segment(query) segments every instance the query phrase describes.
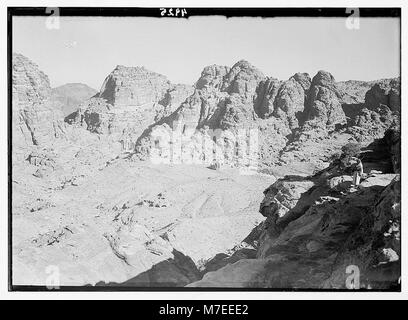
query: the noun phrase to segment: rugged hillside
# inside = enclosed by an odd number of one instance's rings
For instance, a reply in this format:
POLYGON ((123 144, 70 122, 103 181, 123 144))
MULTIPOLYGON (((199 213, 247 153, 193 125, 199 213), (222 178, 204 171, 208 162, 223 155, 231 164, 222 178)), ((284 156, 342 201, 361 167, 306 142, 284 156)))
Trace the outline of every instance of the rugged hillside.
POLYGON ((202 280, 189 285, 195 287, 259 287, 286 288, 350 288, 348 280, 350 273, 359 272, 358 283, 354 281, 354 288, 377 289, 398 288, 401 273, 400 256, 400 199, 399 156, 394 152, 399 149, 399 132, 389 130, 385 137, 370 145, 365 151, 368 155, 364 164, 371 168, 358 190, 350 188, 352 179, 340 162, 335 162, 328 168, 312 176, 304 177, 294 175, 281 178, 264 191, 265 197, 260 207, 260 212, 267 218, 262 226, 256 229, 258 246, 256 253, 239 250, 217 262, 217 272, 211 264, 209 271, 202 280))
POLYGON ((264 76, 260 71, 245 60, 237 62, 232 68, 214 65, 205 68, 195 86, 195 92, 174 112, 146 130, 136 141, 135 158, 143 159, 156 158, 170 162, 194 162, 210 164, 215 160, 226 166, 248 166, 255 165, 262 170, 273 173, 276 165, 290 166, 292 171, 307 173, 326 167, 330 161, 330 157, 338 151, 341 146, 351 141, 367 144, 382 136, 387 129, 399 121, 399 79, 382 80, 378 82, 365 83, 352 81, 338 84, 330 73, 320 70, 311 80, 309 74, 297 73, 285 82, 264 76), (256 152, 251 152, 251 139, 256 152), (225 153, 220 155, 219 148, 225 153))
POLYGON ((77 110, 79 104, 90 98, 96 94, 98 91, 90 87, 85 84, 79 83, 68 83, 52 89, 51 98, 54 105, 60 109, 65 116, 66 116, 77 110))
MULTIPOLYGON (((24 284, 44 285, 48 276, 48 268, 55 265, 59 268, 61 285, 93 285, 97 283, 149 286, 181 286, 199 279, 201 274, 199 270, 208 259, 235 246, 262 218, 256 213, 263 186, 271 181, 271 176, 240 176, 238 172, 217 172, 201 166, 179 167, 132 162, 123 159, 126 154, 112 133, 100 131, 105 127, 103 122, 94 122, 96 113, 90 112, 90 106, 102 108, 98 116, 106 116, 106 110, 125 107, 108 104, 104 99, 97 97, 89 101, 81 123, 62 123, 64 133, 56 138, 52 130, 40 145, 32 143, 24 148, 25 156, 13 161, 13 249, 13 284, 24 284), (231 190, 235 192, 236 197, 230 197, 231 190)), ((158 103, 165 108, 173 108, 189 88, 181 85, 169 88, 158 103)), ((16 75, 25 80, 38 74, 39 79, 47 78, 26 57, 16 61, 15 69, 21 71, 16 75)), ((48 101, 50 96, 48 80, 43 80, 44 85, 35 85, 29 95, 41 101, 48 101)), ((30 108, 42 108, 44 104, 33 104, 16 96, 12 106, 24 110, 30 108)), ((135 117, 145 109, 131 107, 127 112, 135 117)), ((50 108, 51 115, 56 112, 56 108, 50 108)), ((128 119, 124 117, 118 124, 128 119)), ((14 124, 16 131, 21 129, 14 124)))
POLYGON ((139 67, 118 66, 106 79, 100 91, 81 103, 74 112, 64 117, 53 97, 47 76, 32 62, 22 55, 13 54, 13 161, 12 165, 13 217, 13 277, 15 284, 44 284, 49 266, 58 266, 62 285, 84 285, 183 286, 191 283, 195 286, 343 287, 343 266, 350 261, 360 266, 366 287, 384 288, 395 285, 399 254, 399 182, 399 133, 388 128, 399 128, 400 96, 400 79, 382 80, 370 83, 355 82, 337 83, 330 73, 321 70, 312 78, 306 73, 297 73, 284 82, 267 76, 244 59, 231 67, 213 65, 205 68, 194 86, 172 84, 166 77, 139 67), (334 164, 329 166, 334 155, 348 142, 360 142, 365 148, 364 163, 368 174, 360 190, 349 192, 350 176, 334 164), (222 164, 218 171, 207 168, 215 159, 222 164), (272 183, 263 200, 262 190, 272 183))
POLYGON ((341 95, 341 99, 342 103, 349 104, 357 104, 364 103, 365 99, 365 95, 367 91, 371 89, 376 82, 377 81, 367 81, 369 82, 363 81, 349 80, 345 81, 337 82, 337 86, 339 90, 341 95))

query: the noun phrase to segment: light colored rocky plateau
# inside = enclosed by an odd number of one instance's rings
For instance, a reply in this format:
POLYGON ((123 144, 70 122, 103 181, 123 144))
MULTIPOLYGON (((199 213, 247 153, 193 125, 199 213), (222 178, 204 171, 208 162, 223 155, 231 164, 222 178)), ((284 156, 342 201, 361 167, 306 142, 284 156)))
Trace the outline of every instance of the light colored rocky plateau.
MULTIPOLYGON (((52 90, 47 76, 29 59, 19 54, 13 54, 12 147, 12 228, 13 285, 46 285, 49 266, 58 266, 62 285, 164 286, 310 288, 345 288, 346 267, 351 264, 360 266, 363 288, 386 289, 397 287, 400 270, 400 229, 399 139, 400 79, 387 79, 369 82, 355 81, 337 82, 329 72, 320 71, 313 77, 299 72, 284 81, 267 76, 247 61, 241 60, 231 67, 213 65, 204 68, 200 77, 194 85, 173 84, 164 76, 140 67, 117 66, 106 78, 99 92, 84 91, 71 97, 70 90, 52 90), (257 170, 248 176, 236 165, 242 156, 242 151, 233 152, 217 171, 209 169, 210 158, 200 164, 180 164, 172 158, 168 163, 156 164, 150 161, 157 133, 171 133, 181 125, 186 136, 180 148, 190 150, 198 158, 205 158, 201 146, 203 136, 212 148, 217 147, 212 135, 213 129, 236 134, 242 129, 256 129, 258 142, 256 153, 257 170), (332 158, 349 142, 359 142, 365 148, 363 161, 368 174, 359 190, 349 193, 350 177, 332 158), (68 101, 75 104, 62 107, 68 101)), ((234 139, 226 135, 223 139, 227 147, 234 148, 234 139)))

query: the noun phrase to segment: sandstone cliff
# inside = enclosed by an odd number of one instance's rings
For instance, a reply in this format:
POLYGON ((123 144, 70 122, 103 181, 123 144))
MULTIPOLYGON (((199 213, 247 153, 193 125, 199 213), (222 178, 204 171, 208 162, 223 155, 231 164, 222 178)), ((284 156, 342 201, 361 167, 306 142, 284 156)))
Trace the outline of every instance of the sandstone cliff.
POLYGON ((21 54, 13 54, 12 63, 12 89, 13 113, 12 117, 13 121, 13 145, 17 147, 20 146, 30 146, 43 144, 61 135, 64 130, 62 121, 63 115, 57 110, 53 106, 50 100, 51 90, 48 77, 43 72, 39 70, 37 65, 21 54))
POLYGON ((192 86, 171 84, 165 76, 150 71, 142 67, 133 67, 117 66, 106 78, 99 92, 93 97, 77 106, 76 111, 66 117, 65 121, 71 125, 83 127, 91 132, 110 136, 110 140, 121 143, 123 151, 133 151, 137 139, 146 128, 175 110, 192 92, 192 86))
POLYGON ((146 129, 136 142, 135 157, 141 159, 155 158, 151 154, 152 149, 167 161, 177 163, 187 161, 175 156, 169 145, 175 130, 181 136, 175 145, 182 150, 194 150, 195 158, 209 164, 217 159, 216 150, 213 155, 202 149, 202 144, 209 145, 208 149, 218 150, 216 146, 223 143, 229 155, 223 157, 223 164, 228 166, 251 165, 251 158, 242 160, 242 148, 235 146, 239 129, 257 129, 257 154, 251 156, 258 160, 258 168, 274 174, 272 167, 278 165, 290 165, 293 171, 309 173, 327 166, 331 157, 342 146, 351 141, 358 141, 367 145, 375 139, 381 137, 386 130, 398 122, 399 80, 394 79, 369 82, 353 81, 337 83, 332 75, 325 71, 320 71, 311 79, 307 73, 297 73, 284 82, 265 76, 247 61, 241 60, 231 67, 213 65, 205 68, 195 86, 195 92, 176 111, 146 129), (214 130, 223 129, 224 135, 214 137, 214 130))

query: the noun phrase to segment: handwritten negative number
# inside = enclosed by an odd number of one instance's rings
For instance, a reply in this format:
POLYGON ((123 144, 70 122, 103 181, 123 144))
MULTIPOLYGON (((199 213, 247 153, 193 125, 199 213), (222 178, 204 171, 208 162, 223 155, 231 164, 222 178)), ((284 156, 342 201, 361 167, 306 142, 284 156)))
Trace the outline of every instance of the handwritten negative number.
POLYGON ((178 17, 180 16, 183 17, 188 14, 185 8, 179 9, 181 8, 174 8, 176 9, 170 8, 168 9, 164 8, 160 8, 160 12, 161 16, 178 17))

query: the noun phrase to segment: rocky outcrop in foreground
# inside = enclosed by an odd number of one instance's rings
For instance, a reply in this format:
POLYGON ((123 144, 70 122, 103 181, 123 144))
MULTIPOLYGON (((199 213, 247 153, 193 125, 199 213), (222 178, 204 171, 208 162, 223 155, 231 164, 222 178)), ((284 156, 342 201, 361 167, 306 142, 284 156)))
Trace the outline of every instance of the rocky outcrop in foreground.
MULTIPOLYGON (((264 191, 265 197, 259 210, 266 218, 260 236, 255 258, 246 256, 230 263, 216 271, 209 272, 199 281, 189 285, 193 287, 259 287, 280 288, 395 289, 399 287, 401 270, 400 259, 401 252, 400 237, 400 207, 401 191, 399 174, 395 173, 399 167, 393 152, 398 147, 398 141, 389 139, 389 136, 398 136, 398 132, 389 131, 385 138, 373 144, 365 152, 378 155, 381 151, 382 159, 376 158, 377 168, 371 162, 371 169, 366 175, 358 189, 350 189, 351 178, 346 169, 336 162, 328 168, 310 177, 290 176, 280 179, 264 191)), ((369 162, 374 158, 368 157, 369 162)))

